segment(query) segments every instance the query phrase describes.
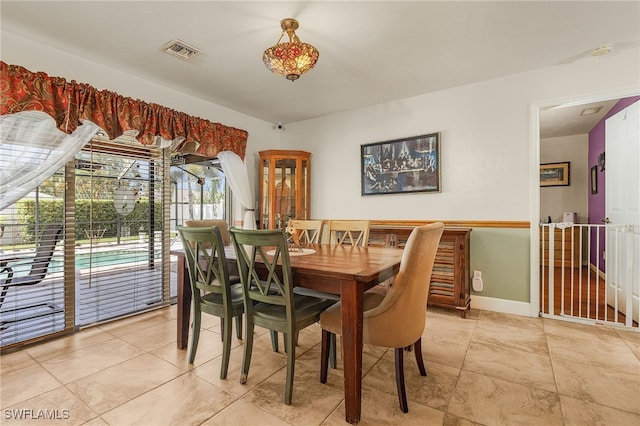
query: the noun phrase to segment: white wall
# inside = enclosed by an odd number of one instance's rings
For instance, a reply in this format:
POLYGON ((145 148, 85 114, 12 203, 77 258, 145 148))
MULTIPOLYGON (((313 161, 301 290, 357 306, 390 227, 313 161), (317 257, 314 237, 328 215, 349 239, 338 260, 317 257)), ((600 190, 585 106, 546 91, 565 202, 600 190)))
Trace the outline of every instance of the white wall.
POLYGON ((541 139, 540 144, 540 163, 570 162, 570 186, 562 186, 544 187, 540 188, 540 212, 541 220, 545 221, 550 216, 553 222, 563 221, 563 212, 578 212, 578 223, 588 223, 588 203, 590 171, 588 164, 588 134, 571 136, 541 139))
POLYGON ((312 217, 391 219, 412 219, 537 221, 538 173, 537 123, 531 123, 531 105, 550 105, 564 99, 577 99, 614 91, 640 92, 639 49, 634 49, 600 58, 589 58, 569 64, 468 85, 302 122, 289 124, 283 137, 285 146, 312 152, 311 195, 312 217), (441 132, 442 193, 360 196, 360 145, 432 132, 441 132))

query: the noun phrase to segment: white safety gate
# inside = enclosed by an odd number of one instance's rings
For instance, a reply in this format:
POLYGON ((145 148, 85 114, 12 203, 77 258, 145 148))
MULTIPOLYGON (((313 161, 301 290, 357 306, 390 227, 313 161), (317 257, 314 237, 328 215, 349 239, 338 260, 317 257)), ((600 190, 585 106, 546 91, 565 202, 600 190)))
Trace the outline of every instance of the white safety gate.
POLYGON ((640 312, 640 226, 634 225, 552 223, 540 225, 540 243, 541 315, 545 317, 574 321, 617 325, 639 332, 640 312))

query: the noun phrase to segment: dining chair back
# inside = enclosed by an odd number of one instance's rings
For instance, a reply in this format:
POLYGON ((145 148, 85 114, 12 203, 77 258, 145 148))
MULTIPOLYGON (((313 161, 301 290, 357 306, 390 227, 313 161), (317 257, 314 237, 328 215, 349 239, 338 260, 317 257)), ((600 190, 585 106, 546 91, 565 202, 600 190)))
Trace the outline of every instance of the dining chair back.
POLYGON ((216 226, 208 227, 189 227, 179 226, 178 231, 182 239, 191 283, 194 316, 193 335, 189 357, 190 365, 194 362, 199 340, 201 324, 201 317, 203 312, 220 318, 221 324, 221 336, 223 343, 223 351, 220 378, 225 379, 227 374, 231 347, 232 318, 236 318, 236 332, 239 340, 242 336, 242 315, 244 311, 244 303, 242 293, 242 285, 238 282, 234 283, 230 282, 229 269, 220 228, 216 226))
POLYGON ((226 220, 222 219, 210 219, 206 220, 187 220, 184 222, 185 226, 190 227, 208 227, 217 226, 219 230, 222 237, 223 243, 225 246, 229 246, 231 244, 231 240, 228 228, 228 224, 226 220))
POLYGON ((370 220, 330 220, 328 225, 329 237, 329 244, 336 245, 348 244, 356 246, 361 246, 366 247, 368 244, 370 225, 370 220))
POLYGON ((235 251, 244 293, 246 320, 246 334, 241 376, 241 383, 247 382, 253 347, 253 330, 256 325, 277 332, 283 332, 287 357, 287 371, 286 375, 285 404, 291 405, 295 364, 295 350, 296 334, 301 330, 317 322, 322 311, 335 302, 323 299, 294 294, 293 289, 294 285, 286 236, 282 230, 251 230, 232 228, 230 230, 235 251))
MULTIPOLYGON (((413 346, 416 360, 421 375, 426 376, 421 349, 421 338, 425 325, 427 300, 434 261, 444 226, 440 221, 431 224, 414 228, 406 242, 399 270, 392 286, 384 296, 378 293, 365 293, 363 321, 363 343, 395 349, 395 360, 396 382, 400 406, 403 412, 408 412, 408 407, 404 382, 404 365, 403 356, 404 348, 413 346)), ((338 303, 322 313, 320 319, 322 329, 321 362, 321 382, 325 383, 327 378, 328 344, 331 334, 340 334, 342 330, 340 304, 338 303)))
POLYGON ((324 220, 313 220, 291 219, 288 224, 293 227, 296 231, 300 231, 298 238, 301 244, 314 244, 322 242, 322 233, 324 225, 324 220))

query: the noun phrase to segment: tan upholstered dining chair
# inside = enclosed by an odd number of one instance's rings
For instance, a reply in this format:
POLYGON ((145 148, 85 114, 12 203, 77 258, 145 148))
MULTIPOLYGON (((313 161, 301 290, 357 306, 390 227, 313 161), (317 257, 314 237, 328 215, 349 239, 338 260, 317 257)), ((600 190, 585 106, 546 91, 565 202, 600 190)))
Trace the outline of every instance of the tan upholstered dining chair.
POLYGON ((230 234, 228 228, 228 223, 223 219, 209 219, 207 220, 187 220, 184 222, 185 226, 190 227, 209 227, 216 226, 219 230, 222 237, 223 245, 228 247, 231 243, 231 239, 230 234))
MULTIPOLYGON (((418 369, 423 377, 427 374, 423 363, 421 347, 421 337, 424 330, 426 315, 426 306, 431 274, 440 239, 444 226, 441 222, 414 228, 408 239, 404 249, 399 271, 393 285, 385 295, 369 292, 365 293, 363 321, 363 343, 395 349, 395 363, 396 381, 399 403, 403 412, 408 412, 408 408, 404 378, 404 348, 413 346, 418 369)), ((320 316, 320 323, 322 328, 321 363, 320 381, 326 384, 329 352, 329 341, 332 334, 341 334, 342 329, 341 318, 341 307, 339 302, 325 310, 320 316)))
POLYGON ((336 245, 348 244, 356 246, 361 246, 366 247, 368 244, 370 225, 370 220, 330 220, 328 224, 329 240, 329 244, 336 245))

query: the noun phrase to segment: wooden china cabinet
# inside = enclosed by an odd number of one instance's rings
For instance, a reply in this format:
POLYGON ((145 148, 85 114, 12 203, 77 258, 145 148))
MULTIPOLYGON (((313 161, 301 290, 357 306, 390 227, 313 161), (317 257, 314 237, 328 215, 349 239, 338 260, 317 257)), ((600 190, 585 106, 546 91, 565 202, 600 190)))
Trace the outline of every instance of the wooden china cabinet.
POLYGON ((260 158, 260 186, 259 190, 260 198, 260 210, 259 219, 260 227, 266 229, 274 229, 284 227, 289 219, 308 219, 310 204, 310 182, 309 178, 311 153, 303 151, 291 150, 268 150, 259 152, 260 158))

